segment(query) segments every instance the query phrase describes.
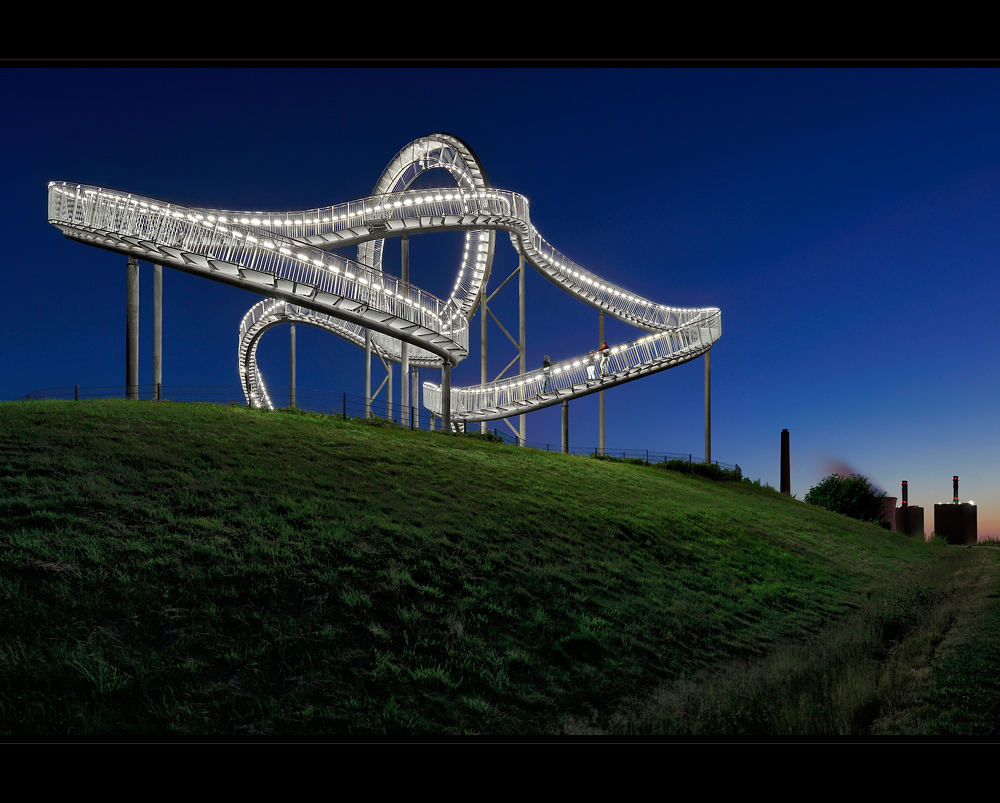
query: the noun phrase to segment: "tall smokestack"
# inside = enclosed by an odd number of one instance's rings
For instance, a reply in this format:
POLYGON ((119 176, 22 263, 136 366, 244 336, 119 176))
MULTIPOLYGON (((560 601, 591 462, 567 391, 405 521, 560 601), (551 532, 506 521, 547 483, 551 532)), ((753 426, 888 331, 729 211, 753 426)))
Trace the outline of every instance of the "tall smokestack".
POLYGON ((902 482, 902 500, 901 507, 907 507, 908 501, 908 483, 905 479, 902 482))
POLYGON ((781 493, 790 495, 790 459, 789 436, 789 429, 783 429, 781 433, 781 468, 780 491, 781 493))
POLYGON ((958 476, 953 476, 953 504, 959 504, 958 491, 958 476))

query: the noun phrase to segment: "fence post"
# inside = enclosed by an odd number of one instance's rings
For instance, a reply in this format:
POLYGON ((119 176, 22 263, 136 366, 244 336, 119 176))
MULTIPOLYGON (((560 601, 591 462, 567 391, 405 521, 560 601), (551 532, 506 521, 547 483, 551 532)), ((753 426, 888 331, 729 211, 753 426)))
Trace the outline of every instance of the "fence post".
POLYGON ((346 392, 343 392, 342 408, 343 414, 343 418, 346 422, 347 418, 346 392))
POLYGON ((75 387, 75 400, 78 401, 79 399, 79 387, 78 383, 75 387))

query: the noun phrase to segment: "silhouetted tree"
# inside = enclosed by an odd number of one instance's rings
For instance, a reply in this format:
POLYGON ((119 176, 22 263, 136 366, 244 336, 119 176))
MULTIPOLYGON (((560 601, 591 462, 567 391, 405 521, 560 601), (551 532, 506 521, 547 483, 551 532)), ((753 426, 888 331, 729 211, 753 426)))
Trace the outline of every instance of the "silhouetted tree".
POLYGON ((835 474, 827 477, 817 485, 811 488, 805 496, 805 501, 862 521, 884 524, 882 518, 884 491, 878 491, 872 487, 867 478, 859 475, 844 477, 835 474))

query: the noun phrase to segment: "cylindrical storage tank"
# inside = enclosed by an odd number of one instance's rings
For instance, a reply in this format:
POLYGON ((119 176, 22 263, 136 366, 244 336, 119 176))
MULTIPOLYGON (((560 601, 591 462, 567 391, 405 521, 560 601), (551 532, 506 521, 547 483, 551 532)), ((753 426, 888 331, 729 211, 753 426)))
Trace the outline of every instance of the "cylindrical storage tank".
POLYGON ((889 523, 891 532, 897 532, 896 507, 897 497, 883 497, 882 518, 889 523))

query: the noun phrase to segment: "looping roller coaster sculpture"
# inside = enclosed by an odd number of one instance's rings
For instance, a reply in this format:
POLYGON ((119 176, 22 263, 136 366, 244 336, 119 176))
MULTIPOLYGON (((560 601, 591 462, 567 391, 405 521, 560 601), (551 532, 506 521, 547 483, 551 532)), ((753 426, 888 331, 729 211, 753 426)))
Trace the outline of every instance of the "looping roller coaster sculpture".
POLYGON ((527 199, 517 193, 492 188, 474 152, 458 137, 438 132, 411 142, 393 158, 368 198, 302 212, 241 212, 187 208, 128 193, 66 182, 49 182, 48 220, 70 239, 267 295, 242 320, 239 337, 239 372, 249 405, 272 406, 255 358, 260 338, 266 330, 282 322, 301 322, 324 329, 363 347, 369 331, 372 350, 386 361, 399 362, 405 354, 412 365, 443 368, 443 378, 469 354, 469 322, 485 294, 490 274, 497 230, 507 232, 514 247, 533 268, 575 298, 647 333, 639 339, 612 347, 603 371, 591 376, 584 355, 553 364, 548 385, 541 369, 491 383, 451 390, 444 399, 439 385, 424 383, 424 406, 447 422, 479 422, 517 415, 602 390, 684 363, 705 354, 722 334, 719 309, 679 309, 651 302, 586 270, 547 243, 531 223, 527 199), (385 238, 427 231, 466 231, 466 246, 455 286, 444 301, 382 271, 385 238), (457 187, 409 190, 418 175, 435 168, 447 169, 457 187), (329 252, 347 246, 358 246, 356 260, 329 252))

